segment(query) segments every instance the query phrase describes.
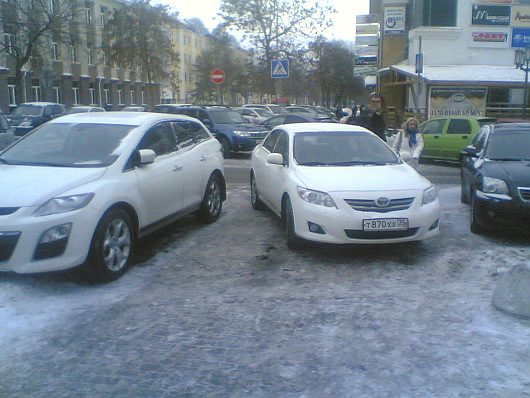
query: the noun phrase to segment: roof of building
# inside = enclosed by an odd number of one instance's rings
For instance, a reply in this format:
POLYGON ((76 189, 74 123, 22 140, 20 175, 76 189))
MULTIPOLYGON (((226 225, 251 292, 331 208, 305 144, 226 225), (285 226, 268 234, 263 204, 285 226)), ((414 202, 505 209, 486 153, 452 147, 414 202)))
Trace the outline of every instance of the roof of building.
MULTIPOLYGON (((422 77, 426 82, 432 85, 446 85, 463 84, 477 86, 489 86, 496 85, 521 87, 524 83, 525 79, 525 73, 514 66, 469 65, 445 65, 441 66, 424 66, 422 77)), ((416 77, 415 65, 398 65, 390 66, 390 69, 398 73, 411 77, 416 77)))

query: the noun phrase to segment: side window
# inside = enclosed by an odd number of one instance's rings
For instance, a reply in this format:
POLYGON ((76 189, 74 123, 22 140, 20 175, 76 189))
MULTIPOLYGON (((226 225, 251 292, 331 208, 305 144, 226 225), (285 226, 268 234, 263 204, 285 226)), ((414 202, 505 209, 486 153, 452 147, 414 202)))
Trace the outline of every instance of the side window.
POLYGON ((463 119, 452 119, 449 124, 447 132, 447 134, 457 134, 466 135, 471 134, 471 124, 469 120, 463 119))
POLYGON ((199 143, 210 138, 211 137, 205 129, 199 124, 193 122, 183 121, 176 122, 172 122, 173 129, 174 129, 177 141, 177 148, 182 149, 191 146, 196 143, 199 143))
POLYGON ((57 114, 61 114, 66 111, 65 110, 63 107, 64 106, 58 105, 54 105, 54 113, 57 114))
POLYGON ((267 149, 268 151, 272 153, 277 140, 281 132, 277 131, 273 131, 268 135, 263 144, 263 147, 267 149))
POLYGON ((195 117, 201 121, 208 120, 210 119, 208 115, 205 111, 201 110, 198 111, 198 115, 199 116, 195 117))
POLYGON ((146 132, 139 145, 138 149, 152 149, 156 154, 158 156, 176 151, 176 140, 173 131, 167 122, 163 122, 154 126, 146 132))
POLYGON ((283 155, 284 159, 284 161, 288 161, 289 146, 288 137, 287 133, 286 133, 282 131, 276 143, 274 150, 275 153, 279 153, 283 155))
POLYGON ((442 134, 443 130, 444 127, 446 123, 446 119, 436 119, 438 120, 433 120, 425 123, 422 127, 421 129, 424 135, 425 134, 431 134, 435 135, 438 134, 442 134))

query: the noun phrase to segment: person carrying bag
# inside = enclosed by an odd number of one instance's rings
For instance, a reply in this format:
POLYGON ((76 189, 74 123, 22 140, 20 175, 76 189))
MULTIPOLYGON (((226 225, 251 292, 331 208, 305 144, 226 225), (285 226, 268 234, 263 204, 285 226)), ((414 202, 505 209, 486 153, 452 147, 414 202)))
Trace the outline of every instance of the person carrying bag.
POLYGON ((423 135, 419 128, 419 124, 417 118, 409 118, 404 124, 402 129, 398 132, 397 136, 392 145, 392 149, 408 164, 415 168, 418 164, 421 153, 424 147, 423 135))

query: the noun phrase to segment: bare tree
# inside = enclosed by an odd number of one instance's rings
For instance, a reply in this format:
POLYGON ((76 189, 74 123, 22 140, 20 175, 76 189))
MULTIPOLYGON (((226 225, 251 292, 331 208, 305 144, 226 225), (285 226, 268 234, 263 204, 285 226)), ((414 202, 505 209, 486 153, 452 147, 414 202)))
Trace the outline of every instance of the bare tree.
POLYGON ((17 92, 17 98, 22 98, 24 71, 41 66, 45 57, 44 51, 51 51, 46 43, 68 44, 77 39, 79 34, 76 25, 75 17, 78 9, 78 3, 74 0, 13 0, 9 2, 1 2, 0 25, 5 28, 0 39, 0 53, 6 53, 9 68, 14 68, 17 92))

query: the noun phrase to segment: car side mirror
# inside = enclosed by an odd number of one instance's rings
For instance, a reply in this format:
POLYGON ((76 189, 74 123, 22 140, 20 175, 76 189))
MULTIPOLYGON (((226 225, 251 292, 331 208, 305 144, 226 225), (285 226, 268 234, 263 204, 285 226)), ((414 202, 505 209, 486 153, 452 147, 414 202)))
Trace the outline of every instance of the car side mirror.
POLYGON ((140 166, 150 164, 154 162, 156 157, 156 153, 151 149, 140 149, 138 152, 138 163, 140 166))
POLYGON ((278 153, 271 153, 267 155, 267 163, 271 164, 280 165, 284 166, 284 159, 282 154, 278 153))
POLYGON ((468 146, 462 150, 462 155, 465 156, 477 157, 479 152, 480 151, 476 148, 472 146, 468 146))

